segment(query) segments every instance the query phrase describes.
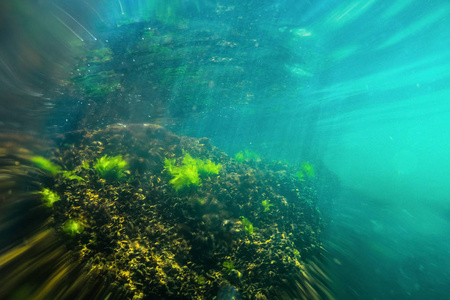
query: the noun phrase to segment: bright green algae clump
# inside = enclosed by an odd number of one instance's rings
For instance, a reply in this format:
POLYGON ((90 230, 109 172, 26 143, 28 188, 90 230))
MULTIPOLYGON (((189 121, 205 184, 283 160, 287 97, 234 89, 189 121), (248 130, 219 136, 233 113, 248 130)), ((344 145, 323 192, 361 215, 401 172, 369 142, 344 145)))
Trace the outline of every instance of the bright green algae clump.
POLYGON ((63 231, 70 236, 74 237, 75 236, 82 233, 84 231, 84 227, 81 224, 81 222, 70 219, 65 223, 63 227, 63 231))
POLYGON ((176 191, 186 188, 194 186, 200 186, 201 182, 200 177, 206 177, 213 174, 218 174, 221 168, 221 164, 216 164, 209 160, 194 159, 192 156, 186 153, 183 158, 181 166, 176 166, 176 159, 165 159, 165 164, 164 168, 174 177, 170 181, 176 191))
POLYGON ((63 171, 60 166, 57 165, 53 163, 49 160, 43 157, 39 156, 35 156, 30 159, 33 164, 40 169, 46 171, 50 173, 54 176, 61 174, 66 178, 70 180, 84 181, 85 180, 81 177, 75 174, 75 171, 63 171))
POLYGON ((45 171, 47 171, 54 175, 58 174, 61 170, 61 167, 57 165, 56 165, 49 160, 43 157, 39 156, 35 156, 31 158, 31 160, 35 165, 37 167, 45 171))
POLYGON ((38 193, 42 195, 42 199, 44 203, 47 207, 53 207, 53 204, 58 201, 60 200, 60 198, 57 193, 47 188, 44 188, 43 190, 38 193))
POLYGON ((305 181, 305 178, 310 178, 310 179, 315 177, 314 166, 308 162, 303 162, 301 165, 300 170, 296 173, 296 177, 301 181, 305 181))
POLYGON ((261 159, 259 155, 257 153, 246 149, 247 150, 241 151, 239 151, 235 156, 235 160, 240 163, 242 163, 246 161, 248 162, 251 161, 260 161, 261 159))
POLYGON ((272 204, 270 204, 269 200, 263 200, 261 203, 264 209, 264 212, 266 212, 270 211, 270 207, 275 206, 272 204))
POLYGON ((98 159, 94 167, 101 177, 105 179, 113 179, 113 180, 122 178, 125 174, 124 173, 128 166, 127 162, 123 160, 121 155, 113 157, 109 157, 106 155, 98 159))

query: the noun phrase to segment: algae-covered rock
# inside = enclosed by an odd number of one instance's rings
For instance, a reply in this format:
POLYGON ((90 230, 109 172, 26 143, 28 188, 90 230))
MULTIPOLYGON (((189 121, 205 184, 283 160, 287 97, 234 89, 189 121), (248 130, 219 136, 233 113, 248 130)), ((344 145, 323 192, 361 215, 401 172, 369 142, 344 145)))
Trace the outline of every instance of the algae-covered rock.
POLYGON ((156 125, 111 126, 103 130, 71 132, 60 137, 53 159, 62 162, 66 170, 76 170, 83 181, 68 180, 63 176, 56 177, 53 188, 61 198, 53 207, 52 224, 87 271, 104 278, 129 299, 214 299, 222 286, 233 286, 244 299, 275 299, 291 276, 307 282, 308 260, 321 255, 321 221, 313 188, 295 177, 297 170, 285 164, 268 162, 262 159, 256 163, 238 162, 210 143, 208 139, 197 139, 177 136, 156 125), (109 180, 100 175, 96 165, 107 157, 125 159, 127 164, 118 170, 121 180, 109 180), (207 168, 208 172, 200 174, 201 182, 178 188, 173 181, 176 175, 185 171, 186 166, 193 169, 207 168), (76 220, 84 227, 68 240, 63 229, 70 220, 76 220))

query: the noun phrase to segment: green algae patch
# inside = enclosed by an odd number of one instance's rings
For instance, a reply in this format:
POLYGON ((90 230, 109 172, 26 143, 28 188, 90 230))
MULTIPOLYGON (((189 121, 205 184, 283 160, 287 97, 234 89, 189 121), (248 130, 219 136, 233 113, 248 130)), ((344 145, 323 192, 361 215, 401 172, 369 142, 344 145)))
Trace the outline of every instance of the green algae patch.
POLYGON ((270 207, 274 206, 274 205, 269 203, 269 200, 263 200, 261 203, 262 207, 263 205, 264 211, 265 212, 266 212, 270 211, 270 207))
POLYGON ((33 164, 38 168, 42 170, 46 171, 54 175, 58 174, 61 170, 61 167, 53 163, 49 160, 43 157, 39 156, 35 156, 30 159, 33 164))
POLYGON ((42 198, 42 200, 47 207, 53 207, 53 204, 58 201, 60 200, 60 198, 57 193, 47 188, 43 188, 40 192, 37 193, 41 194, 42 198))
POLYGON ((75 236, 80 234, 84 231, 84 227, 82 226, 81 222, 70 219, 63 225, 62 230, 67 234, 72 237, 76 237, 75 236))
POLYGON ((121 178, 125 176, 125 172, 128 166, 127 162, 123 160, 121 154, 110 158, 107 154, 96 160, 96 162, 93 167, 98 173, 102 178, 107 179, 116 180, 121 178))
POLYGON ((176 159, 164 159, 164 169, 173 176, 170 182, 176 191, 178 191, 186 188, 199 186, 201 185, 201 181, 200 177, 207 177, 214 174, 218 174, 221 168, 221 164, 216 164, 209 160, 195 159, 187 153, 185 153, 182 161, 181 165, 176 165, 176 159))
POLYGON ((246 162, 254 161, 255 162, 261 161, 261 157, 255 152, 254 152, 247 149, 246 150, 240 151, 237 153, 236 153, 234 158, 236 161, 241 163, 246 162))
POLYGON ((310 179, 315 177, 314 166, 308 162, 303 162, 298 170, 295 175, 301 181, 305 181, 306 179, 310 179))

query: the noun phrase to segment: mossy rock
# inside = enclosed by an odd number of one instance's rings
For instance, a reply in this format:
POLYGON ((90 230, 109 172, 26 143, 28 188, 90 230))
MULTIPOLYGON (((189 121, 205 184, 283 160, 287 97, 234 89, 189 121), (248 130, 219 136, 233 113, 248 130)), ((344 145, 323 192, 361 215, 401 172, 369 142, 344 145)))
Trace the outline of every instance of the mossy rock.
POLYGON ((321 219, 314 190, 307 182, 300 182, 296 177, 296 169, 286 165, 262 160, 257 164, 237 162, 207 140, 178 136, 157 125, 108 126, 105 130, 72 132, 58 138, 59 147, 53 151, 53 159, 64 162, 64 169, 77 170, 83 181, 65 180, 63 176, 56 177, 54 189, 62 197, 53 207, 52 225, 86 268, 105 278, 128 299, 214 299, 222 286, 232 285, 240 292, 243 299, 276 299, 290 277, 301 275, 307 283, 307 261, 321 256, 321 219), (192 160, 221 165, 217 171, 201 178, 201 183, 194 188, 176 189, 171 181, 174 177, 168 170, 167 159, 181 167, 187 152, 192 160), (92 166, 104 156, 111 157, 126 157, 126 174, 122 173, 120 180, 104 179, 92 166), (77 220, 82 228, 68 240, 63 229, 68 220, 77 220), (270 201, 269 211, 262 205, 262 201, 270 201), (248 223, 244 224, 241 220, 252 223, 251 233, 248 223), (230 266, 231 261, 234 267, 227 269, 224 265, 230 266))

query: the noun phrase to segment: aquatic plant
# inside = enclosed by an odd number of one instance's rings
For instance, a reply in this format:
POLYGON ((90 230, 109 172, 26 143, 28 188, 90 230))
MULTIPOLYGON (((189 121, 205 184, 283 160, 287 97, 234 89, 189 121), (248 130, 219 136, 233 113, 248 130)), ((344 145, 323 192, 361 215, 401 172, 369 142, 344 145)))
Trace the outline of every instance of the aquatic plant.
POLYGON ((87 170, 91 167, 90 166, 89 162, 85 160, 84 162, 83 160, 82 167, 86 170, 87 170))
POLYGON ((79 176, 74 174, 74 171, 62 171, 60 166, 57 165, 53 163, 47 159, 43 157, 37 156, 31 158, 31 161, 39 168, 50 173, 54 176, 61 173, 64 177, 70 180, 84 181, 84 179, 83 178, 79 176))
POLYGON ((241 163, 245 161, 245 158, 244 153, 245 152, 241 151, 239 152, 235 155, 235 159, 236 161, 241 163))
POLYGON ((172 184, 176 191, 186 188, 194 186, 200 186, 201 182, 200 177, 206 177, 213 174, 218 174, 221 168, 221 164, 216 164, 209 160, 203 160, 196 158, 192 158, 192 156, 185 152, 181 165, 177 167, 175 159, 165 159, 164 164, 164 169, 168 171, 173 177, 169 182, 172 184))
POLYGON ((206 280, 204 276, 202 275, 198 275, 196 278, 197 283, 200 285, 202 285, 206 283, 206 280))
POLYGON ((240 151, 235 155, 235 159, 236 161, 241 163, 245 161, 256 161, 260 160, 260 157, 256 152, 250 151, 246 149, 247 150, 241 151, 240 151))
POLYGON ((125 174, 124 173, 128 167, 128 163, 124 160, 123 160, 121 155, 113 157, 109 157, 106 155, 96 160, 96 164, 93 166, 102 178, 107 179, 111 179, 113 180, 122 178, 125 174))
POLYGON ((305 181, 305 178, 313 178, 315 177, 314 166, 308 162, 303 162, 300 167, 300 170, 296 172, 295 176, 301 181, 305 181))
POLYGON ((44 203, 47 207, 53 207, 53 204, 58 201, 60 200, 60 198, 57 193, 47 188, 45 188, 39 192, 38 193, 42 195, 42 199, 44 203))
POLYGON ((226 270, 225 273, 230 273, 234 268, 234 262, 232 261, 224 261, 222 265, 226 270))
POLYGON ((250 234, 253 234, 254 230, 253 224, 246 218, 243 216, 240 217, 240 218, 243 225, 244 225, 245 229, 246 232, 250 234))
POLYGON ((49 160, 43 157, 39 156, 35 156, 30 159, 34 164, 37 167, 54 175, 58 174, 61 170, 61 167, 53 163, 49 160))
POLYGON ((197 159, 196 162, 200 176, 205 177, 210 176, 208 175, 218 174, 221 169, 222 165, 213 163, 211 160, 201 160, 197 159))
POLYGON ((176 159, 171 159, 165 158, 164 163, 164 169, 168 171, 171 175, 172 174, 177 172, 176 167, 177 169, 176 163, 176 159))
POLYGON ((62 175, 66 178, 70 180, 85 181, 84 178, 83 178, 79 176, 74 174, 74 171, 62 171, 62 175))
POLYGON ((63 229, 64 232, 72 237, 76 236, 76 235, 80 234, 84 231, 84 227, 82 226, 81 222, 70 219, 64 224, 63 229))
POLYGON ((233 261, 224 261, 222 265, 225 269, 224 273, 225 275, 229 275, 230 279, 233 279, 233 281, 238 280, 236 281, 240 281, 242 277, 242 273, 235 269, 235 266, 233 261))
POLYGON ((197 167, 198 169, 199 175, 203 177, 206 177, 213 174, 218 174, 222 166, 221 164, 216 164, 214 163, 210 160, 204 160, 196 158, 194 160, 190 154, 186 153, 185 152, 182 163, 184 165, 193 165, 197 167))
POLYGON ((197 198, 197 201, 196 202, 200 205, 205 205, 207 202, 207 200, 203 198, 197 198))
POLYGON ((113 53, 111 49, 109 48, 104 47, 102 48, 93 50, 90 52, 88 54, 86 58, 88 59, 90 63, 102 63, 107 62, 113 59, 113 53))
POLYGON ((275 206, 274 205, 269 203, 269 200, 263 200, 261 203, 264 208, 264 212, 265 212, 269 211, 271 206, 275 206))
POLYGON ((311 178, 315 176, 314 169, 314 165, 313 165, 308 162, 303 162, 301 166, 301 167, 303 171, 307 176, 311 178))
MULTIPOLYGON (((79 92, 83 93, 87 97, 95 98, 106 97, 110 95, 114 92, 121 88, 120 75, 115 73, 113 70, 105 71, 94 72, 90 72, 91 67, 82 67, 77 69, 77 75, 70 79, 73 83, 79 90, 79 92)), ((98 61, 96 62, 91 62, 96 64, 100 62, 98 61)))
POLYGON ((200 178, 199 176, 198 167, 194 165, 182 165, 184 166, 172 168, 171 175, 174 177, 169 181, 175 189, 177 191, 188 187, 195 186, 200 186, 201 184, 200 178))

